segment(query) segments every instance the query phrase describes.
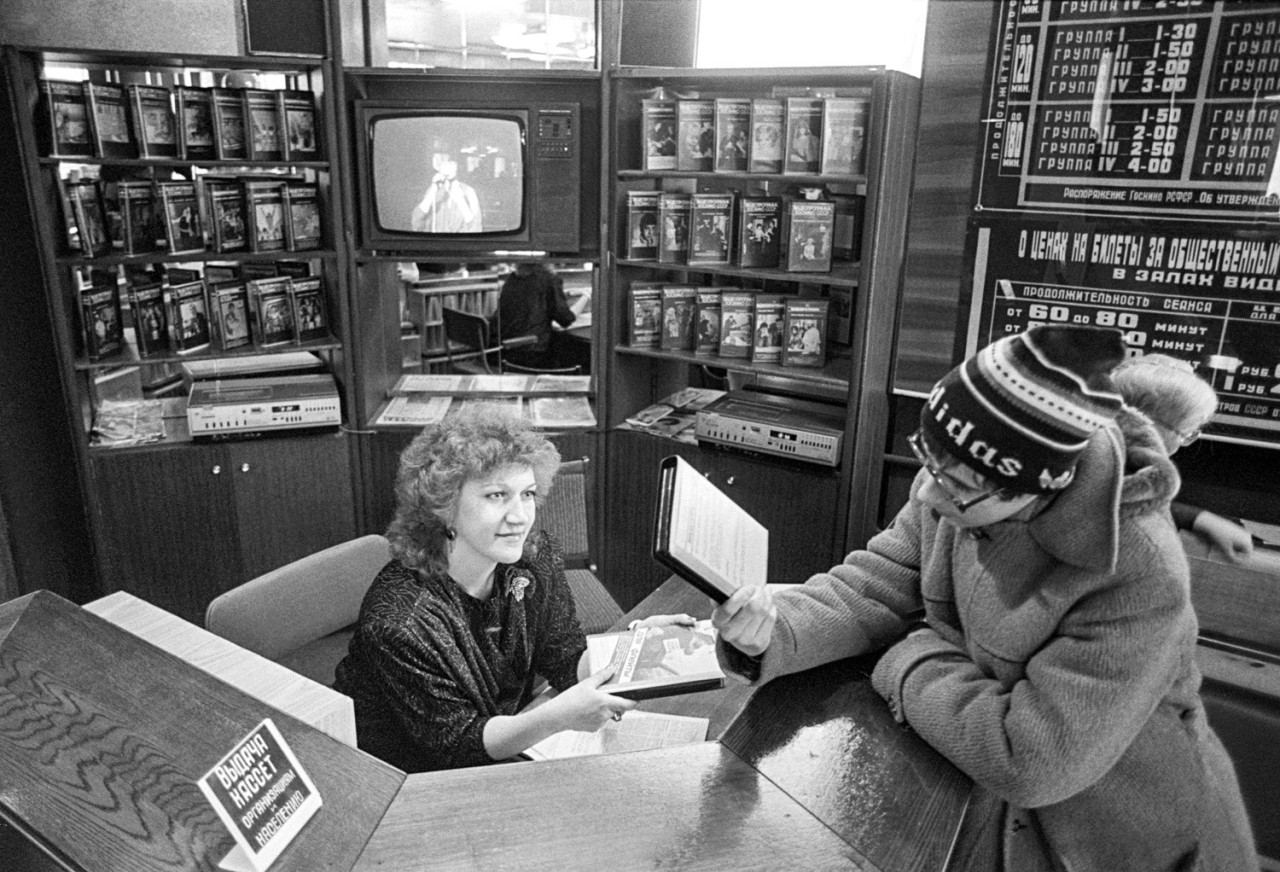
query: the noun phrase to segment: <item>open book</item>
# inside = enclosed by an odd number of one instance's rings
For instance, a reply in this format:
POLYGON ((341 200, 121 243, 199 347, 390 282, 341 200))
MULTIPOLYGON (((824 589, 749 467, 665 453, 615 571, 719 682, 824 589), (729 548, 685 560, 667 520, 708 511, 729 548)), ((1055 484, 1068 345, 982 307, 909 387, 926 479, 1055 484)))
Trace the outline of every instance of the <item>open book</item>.
POLYGON ((694 692, 722 687, 726 678, 717 661, 715 648, 716 632, 709 621, 703 620, 692 626, 674 625, 655 627, 640 627, 635 630, 588 635, 588 661, 592 673, 612 664, 614 674, 600 689, 632 700, 694 692))
POLYGON ((657 560, 717 602, 723 602, 740 586, 764 584, 767 576, 768 558, 768 531, 692 466, 677 455, 662 460, 655 534, 654 555, 657 560))

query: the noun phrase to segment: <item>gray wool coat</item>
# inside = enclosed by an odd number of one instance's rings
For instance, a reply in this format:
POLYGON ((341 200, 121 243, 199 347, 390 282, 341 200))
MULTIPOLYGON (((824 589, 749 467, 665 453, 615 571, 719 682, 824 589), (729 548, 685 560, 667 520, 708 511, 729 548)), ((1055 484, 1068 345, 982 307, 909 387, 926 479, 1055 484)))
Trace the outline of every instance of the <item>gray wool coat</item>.
POLYGON ((774 597, 779 617, 759 667, 722 642, 721 661, 733 673, 758 682, 880 648, 884 650, 871 679, 895 715, 975 781, 979 791, 1004 803, 1002 836, 990 846, 993 866, 1016 872, 1048 869, 1096 872, 1139 870, 1256 870, 1258 859, 1232 764, 1210 728, 1198 693, 1201 677, 1193 658, 1198 624, 1190 603, 1188 566, 1167 508, 1181 482, 1146 418, 1124 412, 1117 424, 1095 434, 1078 465, 1076 480, 1033 520, 996 522, 975 534, 955 527, 916 499, 925 472, 914 481, 910 500, 887 529, 832 569, 774 597), (928 626, 903 635, 922 608, 928 626))

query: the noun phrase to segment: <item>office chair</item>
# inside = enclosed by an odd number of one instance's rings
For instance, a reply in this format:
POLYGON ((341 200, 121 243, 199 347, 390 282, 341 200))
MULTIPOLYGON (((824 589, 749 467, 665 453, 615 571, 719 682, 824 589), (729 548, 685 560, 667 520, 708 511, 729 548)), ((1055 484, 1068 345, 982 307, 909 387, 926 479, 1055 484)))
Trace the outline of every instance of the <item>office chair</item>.
POLYGON ((319 551, 260 576, 218 596, 208 605, 204 624, 209 631, 327 686, 332 686, 336 665, 345 656, 364 595, 378 573, 390 559, 389 543, 382 535, 368 535, 319 551))
POLYGON ((443 305, 442 310, 445 339, 446 358, 453 371, 477 374, 495 374, 502 371, 502 354, 504 350, 536 344, 537 338, 532 336, 513 337, 499 342, 490 340, 491 332, 488 320, 482 316, 443 305))
POLYGON ((565 375, 579 375, 582 371, 582 366, 576 364, 571 366, 557 367, 535 367, 522 365, 503 360, 502 367, 504 372, 528 374, 565 375))
POLYGON ((609 631, 624 612, 594 573, 595 566, 590 546, 590 515, 588 507, 591 497, 588 457, 583 458, 562 463, 545 501, 536 514, 538 526, 552 534, 561 544, 565 553, 566 578, 572 591, 580 623, 587 634, 609 631))

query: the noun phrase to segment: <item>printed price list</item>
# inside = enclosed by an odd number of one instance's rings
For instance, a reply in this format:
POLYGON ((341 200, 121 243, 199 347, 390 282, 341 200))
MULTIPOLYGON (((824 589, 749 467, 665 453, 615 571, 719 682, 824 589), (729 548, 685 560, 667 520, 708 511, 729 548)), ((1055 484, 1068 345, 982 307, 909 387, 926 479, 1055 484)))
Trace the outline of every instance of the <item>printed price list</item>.
POLYGON ((970 351, 1034 325, 1049 323, 1120 328, 1131 355, 1158 352, 1191 361, 1219 392, 1218 433, 1238 429, 1280 434, 1280 297, 1275 293, 1280 262, 1280 238, 1224 235, 1202 239, 1185 232, 1113 232, 1105 229, 1065 230, 1044 222, 996 221, 976 230, 975 316, 970 325, 970 351))
POLYGON ((1280 105, 1260 98, 1280 91, 1280 3, 1136 0, 1082 0, 1051 3, 1040 0, 1020 0, 1002 5, 1000 55, 989 96, 979 201, 981 209, 1070 210, 1192 216, 1222 220, 1280 220, 1280 176, 1275 162, 1280 131, 1280 105))

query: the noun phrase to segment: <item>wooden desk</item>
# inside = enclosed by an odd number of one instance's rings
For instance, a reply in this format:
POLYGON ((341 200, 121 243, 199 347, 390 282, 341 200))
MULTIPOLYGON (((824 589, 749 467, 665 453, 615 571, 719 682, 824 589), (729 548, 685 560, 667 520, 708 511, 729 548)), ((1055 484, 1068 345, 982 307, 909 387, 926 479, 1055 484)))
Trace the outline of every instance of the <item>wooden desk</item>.
POLYGON ((212 870, 234 843, 195 782, 265 717, 271 717, 315 783, 324 804, 274 864, 272 872, 350 869, 402 784, 404 774, 217 679, 172 654, 45 590, 0 605, 0 811, 10 823, 70 868, 106 872, 169 869, 212 870))
MULTIPOLYGON (((969 803, 972 782, 908 728, 896 723, 869 680, 874 658, 854 658, 775 680, 757 690, 732 681, 722 690, 644 701, 641 709, 706 717, 712 721, 708 733, 778 786, 882 870, 944 870, 969 803)), ((699 618, 710 617, 713 601, 674 576, 618 621, 621 628, 636 617, 684 612, 699 618)))
POLYGON ((875 870, 853 849, 758 772, 716 742, 661 750, 410 775, 355 868, 383 872, 472 869, 569 870, 630 869, 705 870, 875 870))
POLYGON ((248 694, 351 746, 357 746, 353 702, 350 698, 237 645, 128 593, 117 592, 84 605, 86 610, 147 641, 248 694))

